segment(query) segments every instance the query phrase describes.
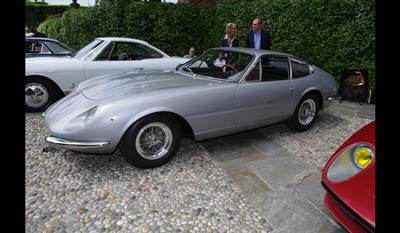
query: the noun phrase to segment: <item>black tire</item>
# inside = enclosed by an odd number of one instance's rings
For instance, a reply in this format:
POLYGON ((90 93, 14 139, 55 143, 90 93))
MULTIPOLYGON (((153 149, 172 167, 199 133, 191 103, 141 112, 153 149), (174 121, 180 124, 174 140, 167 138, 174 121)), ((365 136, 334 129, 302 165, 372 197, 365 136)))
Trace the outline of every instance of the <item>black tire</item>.
POLYGON ((298 132, 302 132, 307 130, 310 129, 316 120, 319 112, 320 105, 318 96, 314 94, 310 93, 310 94, 305 95, 300 101, 295 110, 293 115, 289 119, 286 123, 287 126, 291 129, 298 132))
POLYGON ((119 144, 121 152, 128 162, 137 167, 142 168, 152 168, 160 166, 171 160, 175 155, 180 147, 181 139, 181 131, 179 125, 175 119, 171 116, 163 114, 152 115, 142 118, 129 127, 127 131, 124 134, 119 144))
POLYGON ((40 77, 31 77, 25 79, 25 108, 26 112, 40 112, 44 111, 52 104, 57 101, 57 92, 55 87, 50 81, 40 77))

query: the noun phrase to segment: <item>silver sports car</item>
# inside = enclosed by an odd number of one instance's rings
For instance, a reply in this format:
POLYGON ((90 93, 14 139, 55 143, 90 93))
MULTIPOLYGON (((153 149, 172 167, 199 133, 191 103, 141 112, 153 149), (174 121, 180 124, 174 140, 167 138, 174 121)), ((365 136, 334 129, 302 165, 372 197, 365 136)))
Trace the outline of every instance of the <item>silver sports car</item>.
POLYGON ((132 165, 143 168, 150 168, 160 166, 168 162, 178 151, 182 137, 187 137, 197 141, 222 136, 286 121, 288 126, 295 131, 303 131, 309 129, 315 121, 319 112, 337 92, 336 83, 332 76, 314 65, 288 54, 270 51, 241 48, 215 48, 207 51, 203 54, 172 70, 140 72, 136 71, 98 77, 81 83, 73 92, 50 107, 43 115, 48 128, 52 135, 47 138, 47 142, 52 146, 90 153, 107 154, 112 153, 119 147, 123 155, 132 165))

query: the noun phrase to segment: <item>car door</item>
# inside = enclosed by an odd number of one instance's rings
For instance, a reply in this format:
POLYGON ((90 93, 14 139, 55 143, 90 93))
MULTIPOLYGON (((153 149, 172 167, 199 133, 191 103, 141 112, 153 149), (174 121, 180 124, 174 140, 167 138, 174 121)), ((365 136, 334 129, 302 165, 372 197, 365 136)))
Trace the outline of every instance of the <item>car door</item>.
POLYGON ((98 76, 113 73, 127 72, 132 71, 138 69, 142 69, 144 66, 143 61, 150 58, 159 59, 163 57, 163 55, 143 45, 137 43, 129 42, 114 42, 109 43, 94 59, 85 66, 85 78, 88 79, 98 76))
POLYGON ((270 55, 261 57, 247 77, 237 86, 235 100, 235 125, 252 123, 261 121, 279 119, 290 115, 288 110, 293 100, 293 94, 294 88, 293 83, 290 77, 288 58, 280 56, 273 56, 270 55))

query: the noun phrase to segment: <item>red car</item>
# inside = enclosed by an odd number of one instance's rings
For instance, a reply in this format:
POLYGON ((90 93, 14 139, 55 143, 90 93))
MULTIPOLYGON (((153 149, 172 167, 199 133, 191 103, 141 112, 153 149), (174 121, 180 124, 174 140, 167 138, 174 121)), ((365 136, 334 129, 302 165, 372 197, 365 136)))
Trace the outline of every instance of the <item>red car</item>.
POLYGON ((338 149, 328 161, 322 174, 322 185, 328 193, 325 196, 325 205, 332 215, 350 232, 375 232, 375 133, 375 120, 354 134, 338 149))

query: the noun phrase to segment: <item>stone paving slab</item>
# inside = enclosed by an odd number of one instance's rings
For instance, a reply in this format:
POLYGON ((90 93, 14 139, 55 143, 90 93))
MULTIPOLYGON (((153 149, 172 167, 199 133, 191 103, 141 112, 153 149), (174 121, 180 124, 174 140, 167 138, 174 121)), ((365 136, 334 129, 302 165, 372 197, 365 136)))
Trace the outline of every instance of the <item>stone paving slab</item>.
POLYGON ((315 168, 301 159, 295 156, 289 156, 285 157, 255 161, 248 162, 247 165, 252 171, 273 189, 284 189, 301 183, 304 179, 306 177, 310 175, 319 173, 319 171, 315 168))
POLYGON ((345 232, 327 210, 323 203, 325 192, 320 184, 321 176, 321 172, 317 169, 291 153, 271 139, 268 138, 256 130, 246 132, 203 142, 202 144, 212 157, 221 167, 225 169, 234 182, 244 191, 251 202, 256 206, 273 230, 273 232, 345 232))
POLYGON ((358 102, 348 101, 341 101, 335 100, 330 103, 329 107, 323 110, 327 113, 331 115, 335 115, 339 114, 356 117, 367 119, 375 119, 375 104, 361 103, 360 105, 358 102))

